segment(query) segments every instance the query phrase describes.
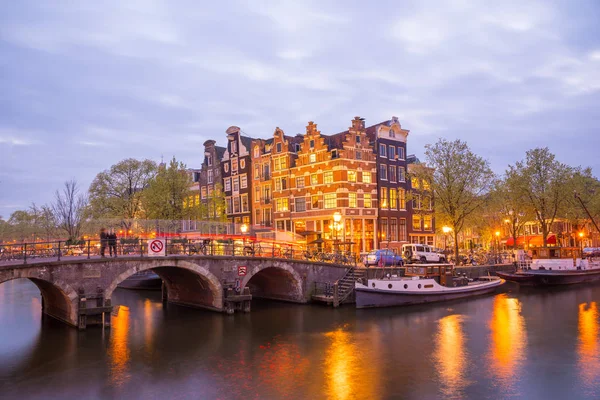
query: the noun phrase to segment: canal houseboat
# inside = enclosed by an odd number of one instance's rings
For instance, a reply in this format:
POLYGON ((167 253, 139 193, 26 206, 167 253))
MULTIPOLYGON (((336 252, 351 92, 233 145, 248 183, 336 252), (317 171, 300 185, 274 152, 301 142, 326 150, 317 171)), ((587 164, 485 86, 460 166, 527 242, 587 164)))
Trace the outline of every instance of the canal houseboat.
POLYGON ((535 248, 531 249, 531 260, 519 262, 517 270, 513 273, 496 272, 498 276, 508 281, 512 281, 521 285, 530 286, 563 285, 597 281, 600 280, 600 258, 597 253, 593 253, 583 256, 581 249, 573 247, 555 248, 535 248))
POLYGON ((455 276, 453 264, 436 264, 435 265, 409 266, 405 268, 405 276, 401 277, 388 274, 384 277, 371 279, 365 278, 355 283, 356 308, 367 308, 410 305, 453 300, 490 293, 494 291, 506 281, 495 276, 489 276, 481 277, 476 280, 469 279, 465 276, 455 276))

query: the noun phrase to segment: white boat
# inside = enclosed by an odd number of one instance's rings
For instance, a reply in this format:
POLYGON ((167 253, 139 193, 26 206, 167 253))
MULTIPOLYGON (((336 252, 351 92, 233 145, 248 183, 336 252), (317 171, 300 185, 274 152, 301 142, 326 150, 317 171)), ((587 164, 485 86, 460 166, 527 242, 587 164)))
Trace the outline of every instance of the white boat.
POLYGON ((459 299, 493 292, 501 285, 505 283, 503 279, 493 276, 480 277, 476 281, 467 278, 454 275, 453 264, 438 264, 424 266, 406 267, 405 277, 387 276, 381 278, 367 279, 355 282, 356 308, 384 307, 427 303, 459 299))

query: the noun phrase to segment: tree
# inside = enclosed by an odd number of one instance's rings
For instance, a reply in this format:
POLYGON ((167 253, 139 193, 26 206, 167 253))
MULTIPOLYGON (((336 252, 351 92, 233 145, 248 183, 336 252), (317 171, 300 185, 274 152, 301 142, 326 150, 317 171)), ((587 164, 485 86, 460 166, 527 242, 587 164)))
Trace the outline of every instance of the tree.
POLYGON ((52 205, 52 211, 58 227, 67 233, 69 239, 78 239, 82 225, 84 221, 85 214, 88 204, 86 196, 80 193, 77 183, 74 179, 65 182, 62 192, 58 190, 55 193, 55 201, 52 205))
POLYGON ((31 214, 26 210, 18 210, 13 212, 9 218, 8 223, 11 227, 12 235, 22 242, 27 242, 32 234, 35 234, 35 226, 33 223, 33 218, 31 214))
POLYGON ((148 160, 140 161, 132 158, 123 160, 97 175, 90 186, 89 191, 91 215, 95 218, 116 218, 120 220, 124 229, 128 230, 131 226, 131 220, 139 216, 141 212, 143 191, 147 188, 156 174, 157 166, 155 162, 148 160))
POLYGON ((581 169, 577 168, 574 172, 572 182, 573 196, 567 196, 566 201, 567 205, 566 208, 565 217, 573 224, 581 228, 589 219, 597 230, 598 222, 600 215, 600 181, 593 176, 590 168, 581 169))
POLYGON ((32 215, 35 226, 43 232, 46 238, 46 241, 50 241, 56 232, 57 228, 56 219, 53 213, 51 206, 44 205, 39 207, 33 202, 30 208, 30 214, 32 215))
POLYGON ((533 216, 526 204, 526 198, 519 188, 518 179, 512 172, 506 171, 505 176, 495 182, 490 198, 491 208, 498 212, 500 217, 500 222, 505 224, 508 228, 509 235, 513 240, 513 248, 517 249, 517 239, 525 224, 533 216))
POLYGON ((518 162, 513 166, 509 166, 507 173, 514 181, 514 186, 534 215, 542 230, 543 244, 546 248, 550 228, 561 210, 563 212, 568 197, 573 197, 572 187, 573 169, 568 166, 557 161, 548 148, 536 148, 526 152, 526 159, 518 162))
POLYGON ((487 161, 473 153, 465 142, 459 140, 451 141, 440 139, 435 144, 426 146, 427 167, 416 165, 411 174, 417 178, 429 183, 433 193, 437 220, 450 226, 454 237, 454 247, 455 259, 458 259, 458 236, 463 229, 468 218, 481 208, 495 177, 487 161))
POLYGON ((150 180, 148 187, 144 192, 143 199, 143 207, 147 217, 151 219, 180 220, 185 216, 185 210, 184 203, 190 194, 190 188, 192 181, 186 169, 185 164, 179 162, 173 157, 168 166, 162 165, 158 168, 158 172, 154 178, 150 180))

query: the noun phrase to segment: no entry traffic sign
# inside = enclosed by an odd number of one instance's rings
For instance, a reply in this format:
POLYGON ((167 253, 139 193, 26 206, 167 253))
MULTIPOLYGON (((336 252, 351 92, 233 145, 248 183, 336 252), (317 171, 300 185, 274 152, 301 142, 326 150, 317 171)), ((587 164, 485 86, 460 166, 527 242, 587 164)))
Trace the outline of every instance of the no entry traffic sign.
POLYGON ((153 240, 148 240, 148 256, 164 256, 166 255, 165 246, 165 240, 163 239, 151 239, 153 240))

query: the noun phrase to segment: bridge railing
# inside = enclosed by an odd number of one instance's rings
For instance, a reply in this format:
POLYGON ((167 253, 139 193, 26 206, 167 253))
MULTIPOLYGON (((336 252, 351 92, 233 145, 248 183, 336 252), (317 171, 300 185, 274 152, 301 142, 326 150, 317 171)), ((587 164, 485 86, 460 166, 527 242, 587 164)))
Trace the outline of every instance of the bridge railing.
MULTIPOLYGON (((358 259, 353 253, 340 251, 331 253, 321 252, 311 252, 301 247, 286 243, 236 240, 226 239, 213 239, 165 238, 165 256, 175 255, 192 256, 218 256, 290 259, 356 266, 358 259)), ((111 247, 108 241, 104 242, 96 239, 83 239, 72 241, 54 241, 6 244, 0 244, 0 264, 25 264, 35 262, 39 260, 50 261, 59 261, 63 259, 114 257, 143 257, 148 256, 148 240, 138 239, 119 239, 111 247)))

